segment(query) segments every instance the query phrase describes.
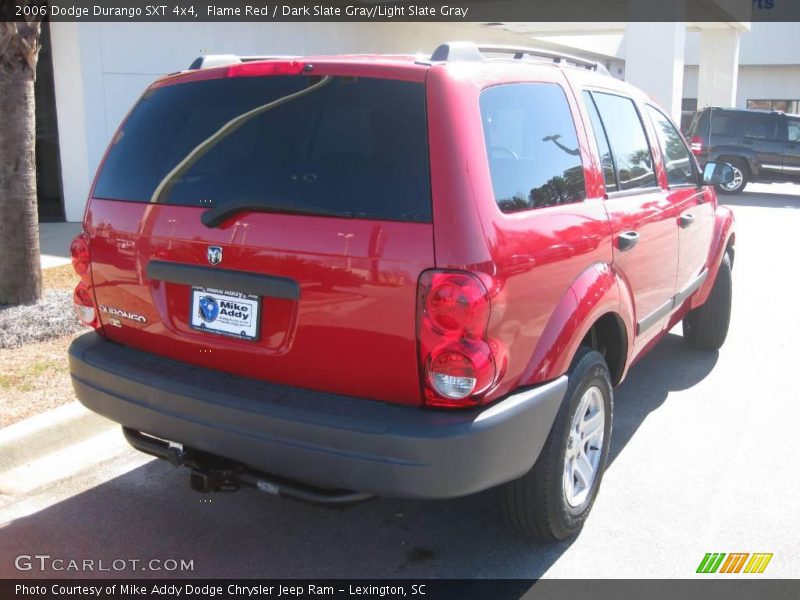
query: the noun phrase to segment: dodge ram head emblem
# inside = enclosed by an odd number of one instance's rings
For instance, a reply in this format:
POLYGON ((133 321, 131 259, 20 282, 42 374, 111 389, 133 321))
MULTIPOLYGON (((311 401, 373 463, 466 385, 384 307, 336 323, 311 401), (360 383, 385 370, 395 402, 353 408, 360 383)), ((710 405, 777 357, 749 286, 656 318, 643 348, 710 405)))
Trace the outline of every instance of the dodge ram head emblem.
POLYGON ((222 261, 222 248, 217 246, 209 246, 207 249, 207 256, 208 262, 212 265, 219 265, 222 261))

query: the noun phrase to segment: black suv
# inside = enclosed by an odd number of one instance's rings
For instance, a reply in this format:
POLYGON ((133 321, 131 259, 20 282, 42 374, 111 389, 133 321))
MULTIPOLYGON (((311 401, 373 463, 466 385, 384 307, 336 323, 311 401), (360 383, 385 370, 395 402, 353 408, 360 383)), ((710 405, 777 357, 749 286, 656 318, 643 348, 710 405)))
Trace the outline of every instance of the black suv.
POLYGON ((747 110, 711 107, 702 109, 695 114, 687 134, 691 144, 691 149, 702 165, 710 160, 729 163, 734 169, 733 182, 717 185, 722 193, 740 193, 749 182, 787 182, 800 183, 800 115, 785 114, 779 111, 747 110))

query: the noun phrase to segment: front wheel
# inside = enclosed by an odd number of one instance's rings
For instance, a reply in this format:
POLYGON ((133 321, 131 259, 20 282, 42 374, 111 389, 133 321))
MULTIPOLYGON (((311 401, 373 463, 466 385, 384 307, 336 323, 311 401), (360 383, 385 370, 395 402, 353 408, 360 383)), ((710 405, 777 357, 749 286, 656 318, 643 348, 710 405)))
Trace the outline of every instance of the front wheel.
POLYGON ((604 357, 598 352, 582 347, 576 356, 570 369, 566 394, 544 447, 532 469, 520 478, 504 485, 500 489, 502 511, 506 520, 513 529, 526 537, 553 541, 565 539, 580 531, 591 509, 602 479, 608 455, 613 416, 613 396, 610 376, 604 357))
POLYGON ((732 304, 732 267, 730 256, 726 252, 721 263, 713 286, 709 296, 705 303, 689 312, 683 319, 683 334, 685 342, 692 348, 703 350, 717 350, 722 346, 727 336, 730 320, 732 304))

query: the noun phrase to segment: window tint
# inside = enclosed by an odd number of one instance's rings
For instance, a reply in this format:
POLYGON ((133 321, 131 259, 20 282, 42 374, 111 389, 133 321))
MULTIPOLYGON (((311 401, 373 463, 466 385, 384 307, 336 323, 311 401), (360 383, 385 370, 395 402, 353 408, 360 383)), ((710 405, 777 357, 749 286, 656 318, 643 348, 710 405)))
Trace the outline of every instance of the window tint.
POLYGON ((584 91, 583 96, 590 118, 601 161, 601 165, 603 170, 605 183, 605 189, 607 193, 617 190, 616 174, 607 136, 598 112, 590 92, 584 91))
POLYGON ((585 183, 576 131, 569 106, 562 88, 555 84, 541 83, 497 85, 481 92, 480 103, 485 142, 495 197, 501 211, 510 212, 582 201, 585 197, 585 183))
POLYGON ((711 128, 710 132, 712 136, 736 137, 741 119, 741 113, 724 112, 713 109, 709 111, 711 115, 711 128))
POLYGON ((652 160, 646 135, 636 107, 631 99, 616 95, 593 92, 593 96, 607 133, 614 158, 620 190, 653 187, 657 185, 652 160))
POLYGON ((793 142, 800 142, 800 119, 788 119, 788 141, 793 142))
POLYGON ((745 136, 750 138, 761 139, 777 139, 777 134, 776 129, 777 121, 772 114, 751 113, 747 113, 745 120, 745 136))
POLYGON ((647 109, 656 129, 667 175, 669 187, 690 184, 694 186, 697 182, 694 170, 692 156, 680 135, 670 121, 660 110, 648 105, 647 109))
POLYGON ((707 111, 697 111, 694 115, 686 135, 692 137, 700 134, 708 129, 708 116, 707 111))
POLYGON ((109 152, 94 192, 97 197, 148 202, 160 184, 164 192, 158 201, 191 206, 217 206, 238 199, 310 209, 329 214, 392 220, 425 221, 431 220, 428 155, 424 85, 417 83, 365 78, 286 76, 222 78, 167 86, 148 91, 131 114, 109 152), (165 185, 167 175, 182 162, 190 165, 165 185), (205 142, 205 153, 194 150, 205 142))

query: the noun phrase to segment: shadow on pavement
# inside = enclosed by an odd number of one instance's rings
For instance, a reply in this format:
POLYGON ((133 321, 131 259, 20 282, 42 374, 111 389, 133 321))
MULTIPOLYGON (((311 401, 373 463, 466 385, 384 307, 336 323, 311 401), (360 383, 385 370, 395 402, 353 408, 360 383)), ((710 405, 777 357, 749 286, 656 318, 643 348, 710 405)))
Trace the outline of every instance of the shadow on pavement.
POLYGON ((718 350, 713 352, 692 350, 685 344, 681 335, 671 333, 666 336, 639 362, 631 368, 625 380, 615 391, 615 402, 614 427, 608 465, 610 466, 649 414, 660 407, 671 392, 688 389, 701 381, 711 373, 718 359, 718 350))
MULTIPOLYGON (((66 577, 153 576, 301 578, 372 577, 539 578, 569 547, 571 542, 550 545, 525 542, 503 528, 492 491, 450 501, 428 502, 380 499, 346 510, 324 509, 272 498, 251 490, 209 495, 196 494, 188 489, 188 473, 155 460, 0 529, 0 577, 66 577), (107 566, 115 559, 193 559, 194 571, 184 572, 128 570, 117 572, 15 572, 13 556, 37 553, 70 559, 102 559, 107 566)), ((668 335, 631 373, 616 394, 616 420, 611 459, 617 457, 649 413, 661 406, 671 391, 685 389, 702 380, 713 369, 717 355, 688 351, 678 335, 668 335)))

